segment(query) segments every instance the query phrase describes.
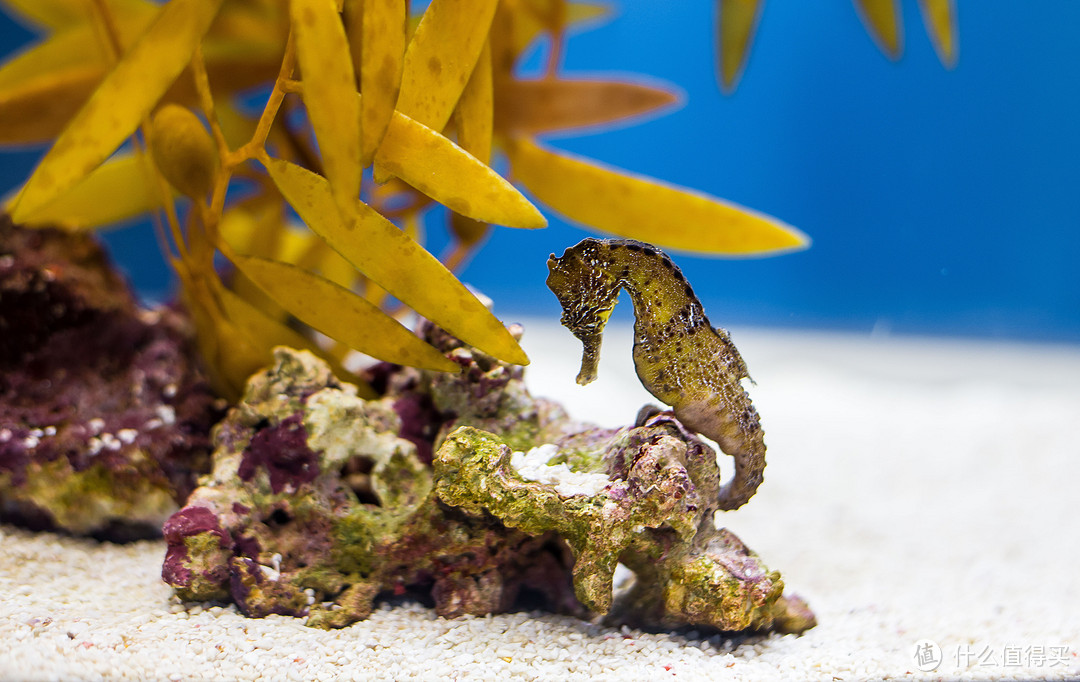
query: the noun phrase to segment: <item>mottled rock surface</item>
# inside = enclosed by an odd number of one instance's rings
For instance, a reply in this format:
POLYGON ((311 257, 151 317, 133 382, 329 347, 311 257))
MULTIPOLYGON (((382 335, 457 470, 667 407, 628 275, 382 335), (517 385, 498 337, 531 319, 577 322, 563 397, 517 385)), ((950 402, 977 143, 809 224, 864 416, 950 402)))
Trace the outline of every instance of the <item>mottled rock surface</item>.
POLYGON ((161 575, 185 599, 232 599, 247 615, 287 614, 305 617, 315 627, 340 627, 370 615, 377 594, 415 591, 431 597, 440 615, 482 614, 507 610, 523 591, 534 591, 550 609, 580 613, 569 580, 570 555, 552 533, 531 534, 509 529, 491 518, 472 518, 441 503, 432 492, 432 473, 413 442, 399 436, 403 422, 395 408, 404 399, 399 394, 368 402, 357 397, 354 386, 336 381, 325 364, 307 352, 277 349, 274 366, 251 379, 243 400, 214 431, 214 468, 188 500, 188 504, 164 525, 168 549, 161 575))
POLYGON ((277 349, 275 366, 252 378, 242 401, 215 430, 214 470, 165 526, 168 549, 162 576, 186 600, 232 599, 247 615, 293 614, 320 628, 342 626, 368 616, 378 595, 410 593, 432 601, 439 615, 484 614, 512 609, 523 594, 548 609, 585 616, 608 613, 622 621, 657 627, 706 626, 724 630, 771 629, 798 633, 814 624, 803 602, 783 597, 783 581, 729 532, 712 525, 720 479, 715 452, 663 412, 632 428, 601 429, 572 422, 557 404, 528 395, 520 367, 507 366, 428 326, 424 336, 464 368, 458 376, 380 365, 367 378, 385 397, 371 402, 357 398, 354 387, 338 382, 323 363, 305 352, 277 349), (638 574, 634 587, 613 599, 612 574, 620 561, 638 574))
POLYGON ((193 364, 190 337, 184 318, 173 309, 142 310, 93 238, 46 229, 24 230, 13 226, 7 216, 0 216, 0 518, 40 529, 54 529, 121 540, 159 535, 161 523, 180 506, 194 487, 197 474, 209 470, 209 428, 220 414, 202 377, 193 364))
POLYGON ((778 572, 771 571, 732 532, 714 525, 720 479, 714 451, 682 428, 669 413, 659 413, 640 426, 607 434, 597 431, 584 438, 579 436, 555 442, 547 468, 522 467, 523 458, 493 434, 466 426, 453 431, 439 449, 434 464, 437 495, 444 501, 475 515, 491 514, 511 528, 535 534, 554 531, 570 545, 574 555, 573 580, 576 596, 592 612, 612 615, 611 620, 648 627, 707 626, 729 631, 750 629, 800 632, 814 625, 813 616, 799 598, 783 598, 784 585, 778 572), (620 562, 636 574, 632 589, 619 595, 613 610, 613 575, 620 562), (590 478, 604 473, 606 482, 590 478))

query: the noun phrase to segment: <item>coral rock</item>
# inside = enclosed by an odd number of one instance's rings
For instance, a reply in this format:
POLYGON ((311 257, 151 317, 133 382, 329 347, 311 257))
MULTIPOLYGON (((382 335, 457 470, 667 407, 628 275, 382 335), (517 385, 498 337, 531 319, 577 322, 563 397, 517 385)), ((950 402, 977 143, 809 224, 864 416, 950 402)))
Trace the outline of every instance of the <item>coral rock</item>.
POLYGON ((220 413, 193 362, 190 335, 183 317, 171 309, 148 311, 138 308, 129 291, 92 238, 47 229, 25 230, 13 226, 7 217, 0 217, 0 518, 28 525, 114 539, 158 536, 162 522, 179 506, 195 486, 197 474, 209 469, 209 428, 220 413))
POLYGON ((613 621, 652 627, 707 626, 722 630, 771 629, 800 632, 814 625, 813 617, 800 600, 786 601, 779 573, 770 571, 731 531, 714 527, 719 477, 715 453, 668 415, 660 412, 641 426, 611 434, 594 430, 592 439, 571 438, 543 452, 549 469, 560 467, 561 475, 541 476, 536 467, 523 468, 526 461, 493 434, 464 426, 452 433, 438 450, 434 464, 437 495, 471 514, 492 514, 508 527, 535 534, 553 531, 568 543, 574 553, 573 580, 576 594, 585 606, 601 615, 613 610, 613 621), (620 561, 635 573, 634 586, 612 608, 614 570, 620 561), (576 471, 551 461, 575 461, 576 471), (588 484, 583 477, 601 476, 605 481, 588 484))
POLYGON ((550 608, 581 611, 570 593, 567 551, 549 534, 532 535, 509 529, 489 518, 474 519, 444 505, 433 494, 431 469, 419 458, 416 444, 399 436, 403 424, 395 409, 404 399, 400 393, 373 402, 357 398, 355 387, 336 381, 325 364, 307 352, 277 349, 273 366, 250 380, 243 400, 215 430, 214 468, 182 509, 166 523, 167 554, 161 575, 184 599, 220 599, 226 594, 252 617, 274 613, 304 616, 313 627, 340 627, 369 616, 378 593, 399 594, 412 591, 431 596, 441 615, 484 614, 507 609, 524 588, 542 596, 550 608))
POLYGON ((764 629, 798 632, 813 626, 813 616, 799 598, 783 596, 784 583, 730 532, 713 526, 721 480, 715 452, 666 413, 649 414, 638 427, 602 429, 572 422, 558 405, 531 397, 522 382, 521 368, 508 366, 428 326, 424 337, 464 367, 458 376, 381 365, 369 377, 385 397, 368 402, 357 397, 355 388, 334 379, 326 365, 308 353, 278 348, 274 366, 250 379, 244 399, 215 430, 214 470, 165 528, 169 546, 162 577, 185 599, 220 599, 226 593, 250 616, 283 613, 305 616, 310 625, 337 628, 369 615, 378 596, 410 592, 432 600, 439 615, 484 614, 512 609, 520 596, 539 597, 548 609, 581 615, 608 613, 619 621, 658 627, 693 625, 729 630, 764 629), (638 575, 632 588, 616 595, 611 581, 620 561, 638 575))

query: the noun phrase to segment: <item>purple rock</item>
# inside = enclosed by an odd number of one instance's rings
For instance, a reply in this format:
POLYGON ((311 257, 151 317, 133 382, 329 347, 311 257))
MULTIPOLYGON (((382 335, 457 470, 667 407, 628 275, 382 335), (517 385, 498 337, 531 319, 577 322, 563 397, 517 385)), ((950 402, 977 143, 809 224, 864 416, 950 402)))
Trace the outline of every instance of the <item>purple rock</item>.
POLYGON ((288 483, 295 488, 314 479, 319 474, 317 456, 307 445, 307 433, 299 415, 295 414, 277 424, 257 431, 246 448, 237 473, 243 481, 250 481, 258 467, 262 467, 268 472, 272 493, 280 493, 288 483))
POLYGON ((0 215, 0 519, 35 527, 121 540, 158 535, 161 524, 194 488, 197 475, 209 468, 209 430, 221 412, 193 360, 193 345, 188 321, 175 309, 143 310, 136 305, 130 291, 92 238, 48 229, 22 230, 0 215))

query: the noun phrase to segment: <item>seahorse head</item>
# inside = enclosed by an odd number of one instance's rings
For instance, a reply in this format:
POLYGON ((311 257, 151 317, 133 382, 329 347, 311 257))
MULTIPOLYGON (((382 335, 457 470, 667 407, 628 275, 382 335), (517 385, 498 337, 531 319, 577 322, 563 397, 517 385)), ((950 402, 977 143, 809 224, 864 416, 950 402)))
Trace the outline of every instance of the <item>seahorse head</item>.
POLYGON ((596 379, 598 361, 603 329, 617 301, 620 284, 616 276, 610 272, 610 260, 603 257, 607 245, 603 242, 589 238, 566 250, 560 258, 552 254, 548 260, 549 273, 547 284, 559 300, 563 310, 561 321, 583 344, 582 366, 577 379, 578 383, 584 385, 596 379))

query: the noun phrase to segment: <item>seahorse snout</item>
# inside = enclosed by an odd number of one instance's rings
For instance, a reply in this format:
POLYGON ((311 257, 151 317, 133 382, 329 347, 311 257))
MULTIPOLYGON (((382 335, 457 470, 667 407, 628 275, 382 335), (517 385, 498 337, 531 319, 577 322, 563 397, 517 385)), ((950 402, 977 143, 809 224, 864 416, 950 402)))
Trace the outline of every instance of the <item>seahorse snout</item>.
POLYGON ((581 367, 576 382, 580 385, 587 385, 596 379, 598 374, 598 363, 602 337, 600 332, 579 333, 575 331, 575 335, 582 341, 583 349, 581 367))

